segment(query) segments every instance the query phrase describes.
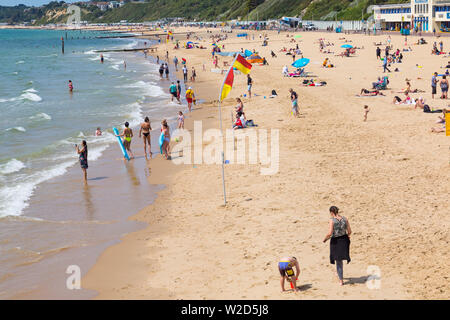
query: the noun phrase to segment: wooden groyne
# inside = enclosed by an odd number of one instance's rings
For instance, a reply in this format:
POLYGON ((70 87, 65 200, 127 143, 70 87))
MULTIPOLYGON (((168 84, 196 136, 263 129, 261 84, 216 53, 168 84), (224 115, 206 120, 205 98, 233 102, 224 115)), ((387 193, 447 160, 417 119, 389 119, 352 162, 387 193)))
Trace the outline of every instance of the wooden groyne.
POLYGON ((143 51, 147 50, 148 51, 153 52, 157 51, 157 47, 149 47, 147 48, 139 48, 115 49, 98 50, 94 50, 95 53, 99 53, 116 52, 132 52, 143 51))

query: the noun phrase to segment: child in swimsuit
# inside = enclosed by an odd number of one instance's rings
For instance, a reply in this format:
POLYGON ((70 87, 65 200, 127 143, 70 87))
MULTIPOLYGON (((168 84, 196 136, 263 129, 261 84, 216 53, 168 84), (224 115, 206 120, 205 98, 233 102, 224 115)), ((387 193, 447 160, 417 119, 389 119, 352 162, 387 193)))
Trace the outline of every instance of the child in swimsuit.
POLYGON ((178 128, 180 129, 184 129, 184 116, 182 112, 183 111, 179 111, 178 120, 178 128))
POLYGON ((291 287, 293 287, 294 291, 297 292, 298 290, 296 284, 296 280, 297 280, 300 273, 300 269, 299 264, 296 258, 294 257, 287 257, 280 259, 278 266, 279 272, 281 276, 280 285, 281 283, 281 288, 284 293, 285 289, 285 286, 284 288, 285 280, 286 280, 291 283, 291 287), (293 268, 295 267, 296 271, 295 274, 293 268))

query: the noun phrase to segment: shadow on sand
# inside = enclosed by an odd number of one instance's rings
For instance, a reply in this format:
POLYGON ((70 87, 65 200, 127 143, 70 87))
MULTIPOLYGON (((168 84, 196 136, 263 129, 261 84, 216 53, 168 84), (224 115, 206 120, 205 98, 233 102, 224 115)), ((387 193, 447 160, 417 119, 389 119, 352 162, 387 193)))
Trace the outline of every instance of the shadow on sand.
POLYGON ((343 279, 348 281, 344 282, 344 285, 351 284, 365 284, 367 282, 368 276, 360 276, 362 277, 352 278, 345 278, 343 279))
POLYGON ((311 288, 312 288, 312 284, 303 284, 305 285, 297 286, 297 289, 301 291, 305 291, 311 288))

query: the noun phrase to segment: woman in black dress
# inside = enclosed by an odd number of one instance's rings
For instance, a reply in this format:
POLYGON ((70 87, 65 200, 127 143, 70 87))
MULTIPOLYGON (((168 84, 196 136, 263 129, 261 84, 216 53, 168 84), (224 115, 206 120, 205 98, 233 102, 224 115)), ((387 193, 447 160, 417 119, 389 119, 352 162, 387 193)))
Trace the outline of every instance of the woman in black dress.
POLYGON ((87 183, 87 179, 88 159, 88 152, 87 145, 85 140, 82 141, 81 150, 78 145, 76 145, 76 149, 78 154, 79 154, 79 159, 80 165, 84 175, 84 183, 87 183))
POLYGON ((339 279, 340 285, 343 285, 343 260, 347 260, 347 264, 351 261, 349 253, 350 241, 350 236, 352 232, 350 226, 348 219, 338 214, 339 210, 335 205, 330 208, 330 213, 331 217, 329 223, 329 230, 323 241, 324 243, 331 238, 330 245, 330 264, 336 264, 337 274, 339 279))

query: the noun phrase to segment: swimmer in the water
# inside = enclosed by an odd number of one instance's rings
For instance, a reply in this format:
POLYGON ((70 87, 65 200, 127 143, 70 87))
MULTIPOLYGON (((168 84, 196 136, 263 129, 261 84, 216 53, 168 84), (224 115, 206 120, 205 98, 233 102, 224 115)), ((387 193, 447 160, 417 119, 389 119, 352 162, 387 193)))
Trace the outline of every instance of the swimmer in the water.
POLYGON ((131 150, 131 142, 133 135, 132 129, 129 128, 129 123, 127 122, 125 122, 125 127, 121 134, 117 136, 123 137, 123 144, 125 149, 129 152, 131 156, 130 158, 134 158, 134 156, 131 150))
POLYGON ((101 63, 105 62, 104 61, 104 58, 102 53, 100 56, 101 63))
POLYGON ((102 136, 102 132, 100 127, 98 127, 95 133, 95 136, 102 136))
POLYGON ((73 84, 71 80, 69 80, 69 84, 68 85, 70 93, 71 92, 73 92, 73 84))
POLYGON ((147 157, 147 143, 149 146, 149 153, 150 159, 152 156, 151 147, 151 143, 150 130, 152 130, 149 118, 147 117, 145 117, 144 122, 141 124, 139 132, 139 136, 140 138, 142 134, 143 136, 144 148, 144 152, 146 159, 147 157))

